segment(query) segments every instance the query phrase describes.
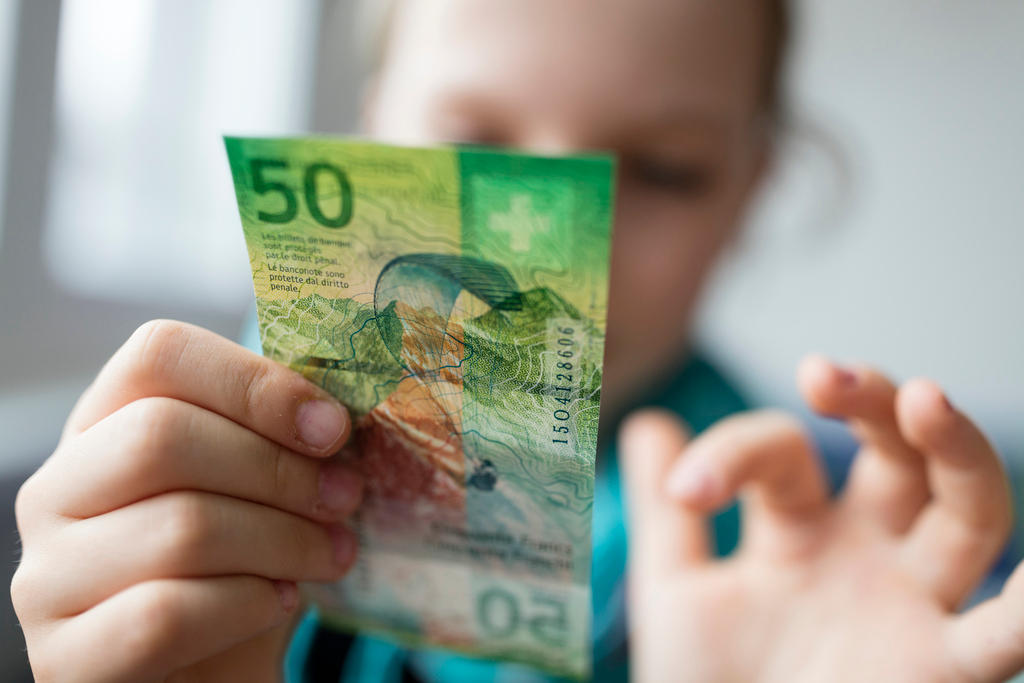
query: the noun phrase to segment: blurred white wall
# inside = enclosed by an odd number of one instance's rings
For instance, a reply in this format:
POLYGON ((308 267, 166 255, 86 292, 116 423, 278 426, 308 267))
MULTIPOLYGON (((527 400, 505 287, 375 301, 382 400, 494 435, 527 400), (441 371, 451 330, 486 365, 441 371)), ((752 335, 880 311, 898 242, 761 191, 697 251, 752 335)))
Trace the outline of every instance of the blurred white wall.
POLYGON ((792 371, 807 351, 821 351, 841 359, 870 361, 900 378, 929 374, 947 387, 953 399, 976 415, 1009 455, 1024 462, 1024 270, 1024 1, 1017 0, 806 0, 801 3, 801 35, 791 84, 798 112, 823 124, 843 147, 851 176, 831 216, 827 215, 835 187, 829 162, 799 139, 785 148, 778 175, 749 233, 714 283, 701 320, 703 342, 731 367, 750 393, 763 402, 797 405, 792 371))
POLYGON ((0 160, 8 172, 0 181, 0 437, 0 474, 35 467, 52 450, 71 405, 110 354, 143 321, 161 316, 188 320, 228 336, 236 336, 252 300, 251 282, 221 136, 226 133, 277 133, 308 130, 312 123, 320 21, 330 7, 346 7, 343 0, 11 0, 0 0, 0 160))
POLYGON ((49 272, 66 291, 98 299, 147 303, 167 301, 215 311, 245 310, 252 298, 250 273, 222 137, 226 134, 286 134, 308 129, 316 43, 317 4, 311 0, 175 0, 63 0, 57 56, 54 143, 44 237, 49 272))

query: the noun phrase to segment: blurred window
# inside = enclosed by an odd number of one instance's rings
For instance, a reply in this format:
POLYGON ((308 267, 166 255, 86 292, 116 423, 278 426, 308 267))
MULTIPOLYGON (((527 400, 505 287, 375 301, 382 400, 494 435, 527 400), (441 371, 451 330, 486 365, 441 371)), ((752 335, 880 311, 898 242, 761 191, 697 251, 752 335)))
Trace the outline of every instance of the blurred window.
POLYGON ((64 0, 62 10, 57 59, 54 143, 44 245, 51 275, 66 289, 104 300, 176 301, 214 310, 237 310, 251 295, 246 256, 221 135, 242 133, 278 135, 308 128, 318 11, 317 0, 64 0))

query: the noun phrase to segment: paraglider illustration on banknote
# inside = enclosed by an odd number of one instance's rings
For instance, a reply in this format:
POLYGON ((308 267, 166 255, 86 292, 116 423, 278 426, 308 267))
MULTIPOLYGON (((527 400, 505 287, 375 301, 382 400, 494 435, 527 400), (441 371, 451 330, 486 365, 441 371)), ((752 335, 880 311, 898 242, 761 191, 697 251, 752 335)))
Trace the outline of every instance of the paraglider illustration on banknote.
POLYGON ((586 676, 589 666, 591 521, 607 299, 613 165, 603 156, 546 158, 473 148, 408 149, 349 139, 226 139, 252 269, 264 354, 296 369, 346 403, 354 419, 354 435, 341 454, 366 479, 366 498, 354 521, 360 548, 355 568, 339 583, 304 587, 327 623, 346 629, 384 634, 412 647, 443 647, 473 656, 518 661, 563 675, 586 676))

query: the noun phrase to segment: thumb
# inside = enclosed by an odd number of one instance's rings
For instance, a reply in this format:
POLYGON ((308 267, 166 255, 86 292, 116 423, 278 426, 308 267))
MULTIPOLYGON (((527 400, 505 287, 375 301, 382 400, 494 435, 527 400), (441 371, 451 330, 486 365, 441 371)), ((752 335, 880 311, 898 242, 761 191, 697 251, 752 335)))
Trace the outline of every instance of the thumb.
POLYGON ((1003 681, 1024 669, 1024 563, 1020 563, 999 596, 987 601, 952 620, 948 642, 960 669, 971 676, 971 680, 984 681, 1003 681))
POLYGON ((647 410, 630 416, 620 431, 619 450, 626 491, 626 503, 630 534, 630 563, 638 572, 669 572, 682 566, 706 560, 709 556, 707 521, 702 513, 687 509, 670 498, 665 489, 665 483, 670 468, 686 446, 688 433, 678 418, 665 411, 647 410))

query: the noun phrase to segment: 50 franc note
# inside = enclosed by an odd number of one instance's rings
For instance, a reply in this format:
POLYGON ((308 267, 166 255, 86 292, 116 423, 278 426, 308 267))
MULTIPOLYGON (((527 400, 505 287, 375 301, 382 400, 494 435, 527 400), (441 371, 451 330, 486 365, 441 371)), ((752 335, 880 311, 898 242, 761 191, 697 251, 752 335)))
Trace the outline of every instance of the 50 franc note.
POLYGON ((404 148, 361 141, 314 138, 226 138, 226 144, 253 274, 263 353, 296 369, 347 404, 355 421, 353 437, 342 455, 366 478, 366 500, 354 520, 360 543, 359 561, 349 576, 336 583, 304 586, 326 622, 338 628, 387 635, 413 647, 443 648, 477 657, 516 661, 561 675, 587 677, 590 666, 590 587, 591 521, 607 298, 613 163, 604 156, 549 158, 475 148, 404 148))

